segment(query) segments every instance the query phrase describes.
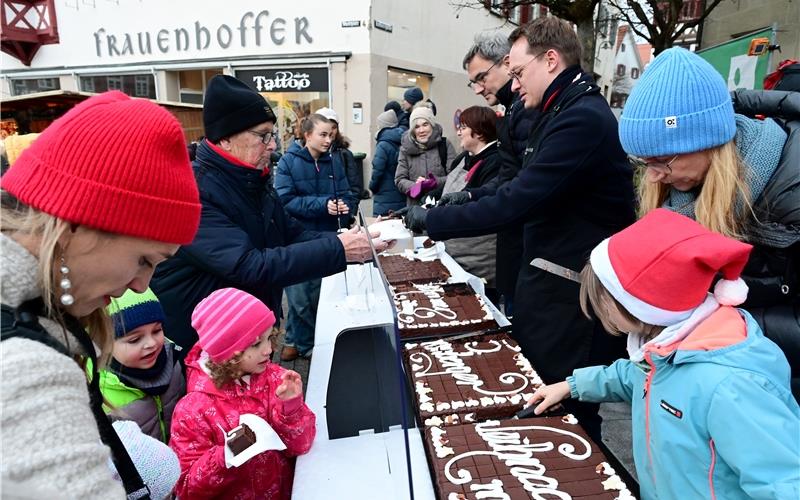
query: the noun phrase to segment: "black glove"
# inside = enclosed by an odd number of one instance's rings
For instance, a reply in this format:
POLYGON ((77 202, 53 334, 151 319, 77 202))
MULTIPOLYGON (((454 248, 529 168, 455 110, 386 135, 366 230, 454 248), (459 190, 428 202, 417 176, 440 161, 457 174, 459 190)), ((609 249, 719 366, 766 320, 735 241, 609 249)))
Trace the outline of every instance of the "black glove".
POLYGON ((393 218, 403 218, 409 210, 411 208, 408 206, 398 210, 390 211, 388 215, 388 217, 393 218))
POLYGON ((412 206, 405 209, 403 221, 406 227, 416 233, 421 233, 425 231, 426 227, 426 221, 427 211, 419 206, 412 206))
POLYGON ((441 197, 437 206, 457 205, 461 205, 467 203, 471 201, 471 196, 469 192, 465 191, 458 191, 445 194, 441 197))

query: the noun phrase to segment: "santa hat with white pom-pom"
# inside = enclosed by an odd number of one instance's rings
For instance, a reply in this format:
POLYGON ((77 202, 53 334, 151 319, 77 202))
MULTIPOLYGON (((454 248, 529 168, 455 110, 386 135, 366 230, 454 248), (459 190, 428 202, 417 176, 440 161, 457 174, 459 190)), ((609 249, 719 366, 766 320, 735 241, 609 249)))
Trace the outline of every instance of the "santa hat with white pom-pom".
POLYGON ((646 323, 661 326, 670 326, 688 318, 694 309, 704 302, 712 282, 718 274, 722 276, 714 287, 714 296, 721 305, 736 306, 746 301, 748 288, 740 276, 749 256, 752 246, 710 231, 691 219, 665 209, 656 209, 627 228, 600 243, 591 253, 590 262, 595 273, 612 296, 635 317, 646 323))

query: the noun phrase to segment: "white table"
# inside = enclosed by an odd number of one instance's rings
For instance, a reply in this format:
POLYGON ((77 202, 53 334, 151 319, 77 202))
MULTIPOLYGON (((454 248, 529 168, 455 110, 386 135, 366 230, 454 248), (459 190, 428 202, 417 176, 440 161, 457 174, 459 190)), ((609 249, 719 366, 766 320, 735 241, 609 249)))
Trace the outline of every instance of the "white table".
MULTIPOLYGON (((326 409, 326 399, 336 339, 344 329, 392 324, 393 313, 379 273, 371 264, 349 266, 347 271, 322 279, 317 317, 314 350, 309 372, 306 403, 316 415, 317 431, 315 440, 309 453, 297 458, 292 498, 300 500, 327 500, 331 499, 366 500, 380 499, 385 500, 409 498, 404 436, 402 426, 395 426, 387 432, 375 433, 371 430, 355 437, 336 439, 329 439, 326 409)), ((408 430, 415 500, 427 500, 435 497, 419 429, 412 428, 408 430)), ((448 255, 442 251, 440 258, 451 273, 451 282, 468 281, 482 294, 484 285, 474 276, 466 272, 448 255)), ((509 321, 484 298, 501 326, 509 325, 509 321)))

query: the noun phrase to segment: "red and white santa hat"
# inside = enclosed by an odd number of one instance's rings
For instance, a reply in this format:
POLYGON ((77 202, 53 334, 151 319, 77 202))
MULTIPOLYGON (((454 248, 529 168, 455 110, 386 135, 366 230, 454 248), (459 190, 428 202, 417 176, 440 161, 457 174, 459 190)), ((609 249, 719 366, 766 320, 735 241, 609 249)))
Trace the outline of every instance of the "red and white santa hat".
POLYGON ((722 274, 714 289, 714 296, 721 305, 739 305, 746 299, 748 289, 740 275, 748 259, 752 246, 710 231, 691 219, 665 209, 657 209, 622 231, 601 242, 591 253, 590 262, 595 273, 611 295, 634 316, 647 324, 669 326, 687 319, 695 308, 704 302, 711 284, 717 274, 722 274))

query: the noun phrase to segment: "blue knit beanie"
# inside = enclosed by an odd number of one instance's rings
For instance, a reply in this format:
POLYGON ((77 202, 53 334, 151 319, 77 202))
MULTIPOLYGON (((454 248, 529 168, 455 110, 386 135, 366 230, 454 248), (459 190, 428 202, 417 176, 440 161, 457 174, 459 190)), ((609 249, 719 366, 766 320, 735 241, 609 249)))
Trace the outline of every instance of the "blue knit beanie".
POLYGON ((142 325, 159 322, 164 322, 165 316, 161 305, 153 291, 148 288, 144 293, 138 293, 129 289, 120 297, 112 300, 106 310, 113 320, 115 331, 115 338, 120 338, 142 325))
POLYGON ((415 104, 423 99, 423 93, 420 88, 416 87, 412 87, 404 92, 403 99, 413 106, 415 104))
POLYGON ((732 140, 736 132, 736 126, 732 102, 725 82, 720 74, 706 61, 699 56, 682 48, 672 48, 660 53, 648 67, 626 101, 619 125, 620 140, 625 151, 630 154, 641 157, 659 157, 700 151, 722 145, 732 140))

